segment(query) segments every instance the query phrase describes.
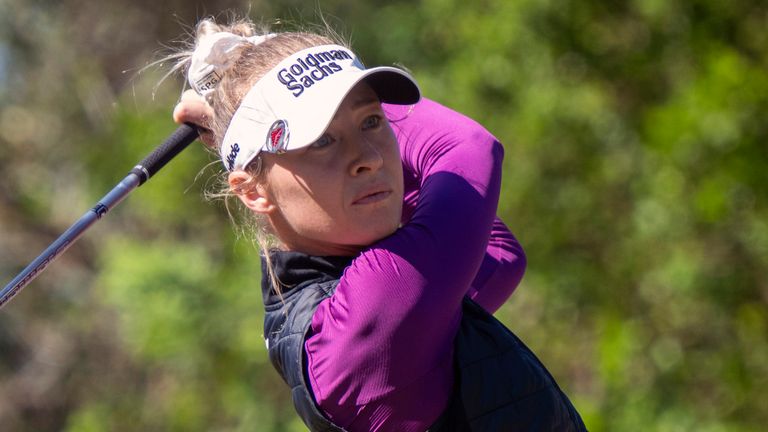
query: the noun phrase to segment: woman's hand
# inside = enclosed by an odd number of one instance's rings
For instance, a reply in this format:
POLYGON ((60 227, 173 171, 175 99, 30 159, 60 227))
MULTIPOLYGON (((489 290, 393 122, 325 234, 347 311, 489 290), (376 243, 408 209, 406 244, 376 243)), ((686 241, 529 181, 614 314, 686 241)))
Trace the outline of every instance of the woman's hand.
POLYGON ((182 95, 181 100, 174 109, 173 114, 173 120, 177 123, 190 123, 198 126, 200 140, 208 147, 215 150, 216 145, 214 136, 210 129, 210 123, 214 113, 212 108, 205 100, 192 89, 185 91, 182 95))

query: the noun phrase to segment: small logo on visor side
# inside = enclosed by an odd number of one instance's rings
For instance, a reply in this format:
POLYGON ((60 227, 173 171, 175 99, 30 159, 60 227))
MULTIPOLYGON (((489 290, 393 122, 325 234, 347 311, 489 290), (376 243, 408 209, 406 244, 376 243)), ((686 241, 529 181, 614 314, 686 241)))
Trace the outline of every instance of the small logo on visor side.
POLYGON ((234 143, 230 148, 230 152, 227 156, 225 160, 226 161, 226 165, 229 171, 232 171, 237 158, 237 156, 240 150, 240 147, 238 143, 234 143))
POLYGON ((265 151, 272 153, 284 153, 288 144, 289 136, 289 132, 287 122, 283 120, 278 120, 273 123, 268 132, 265 145, 265 151))

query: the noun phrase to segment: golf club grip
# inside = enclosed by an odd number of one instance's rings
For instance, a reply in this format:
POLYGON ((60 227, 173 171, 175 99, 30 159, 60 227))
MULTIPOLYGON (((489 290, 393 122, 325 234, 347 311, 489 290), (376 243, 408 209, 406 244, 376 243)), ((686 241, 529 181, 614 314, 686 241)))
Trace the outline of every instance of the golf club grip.
POLYGON ((163 167, 180 152, 184 149, 200 135, 194 125, 184 123, 180 126, 159 146, 151 153, 147 156, 135 167, 130 171, 139 177, 140 181, 139 186, 145 182, 163 167))
POLYGON ((88 228, 127 196, 130 192, 148 179, 188 145, 198 137, 198 131, 193 125, 183 124, 157 148, 143 160, 114 188, 98 202, 96 206, 85 214, 20 273, 6 286, 0 292, 0 308, 9 301, 38 275, 53 261, 78 239, 88 228))

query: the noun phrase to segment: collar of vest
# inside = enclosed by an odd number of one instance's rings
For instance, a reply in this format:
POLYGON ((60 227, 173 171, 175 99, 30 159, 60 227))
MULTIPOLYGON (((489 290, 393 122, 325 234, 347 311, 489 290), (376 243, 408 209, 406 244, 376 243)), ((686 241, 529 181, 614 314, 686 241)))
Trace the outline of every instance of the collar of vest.
MULTIPOLYGON (((311 256, 300 252, 272 250, 269 254, 273 270, 282 287, 282 296, 287 296, 292 292, 309 284, 339 279, 346 267, 350 264, 354 257, 348 256, 311 256)), ((281 301, 269 277, 268 264, 263 255, 261 259, 262 273, 262 291, 265 305, 281 301)))

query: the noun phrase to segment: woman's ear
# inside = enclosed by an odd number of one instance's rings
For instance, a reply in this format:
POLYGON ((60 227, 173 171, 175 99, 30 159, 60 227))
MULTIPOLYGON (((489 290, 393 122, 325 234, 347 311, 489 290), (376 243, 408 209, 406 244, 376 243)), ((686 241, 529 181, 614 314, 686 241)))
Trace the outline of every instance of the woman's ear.
POLYGON ((230 190, 234 192, 245 206, 257 213, 266 214, 272 213, 277 208, 269 197, 264 186, 257 182, 255 178, 247 172, 242 170, 236 170, 229 173, 228 180, 230 190))

